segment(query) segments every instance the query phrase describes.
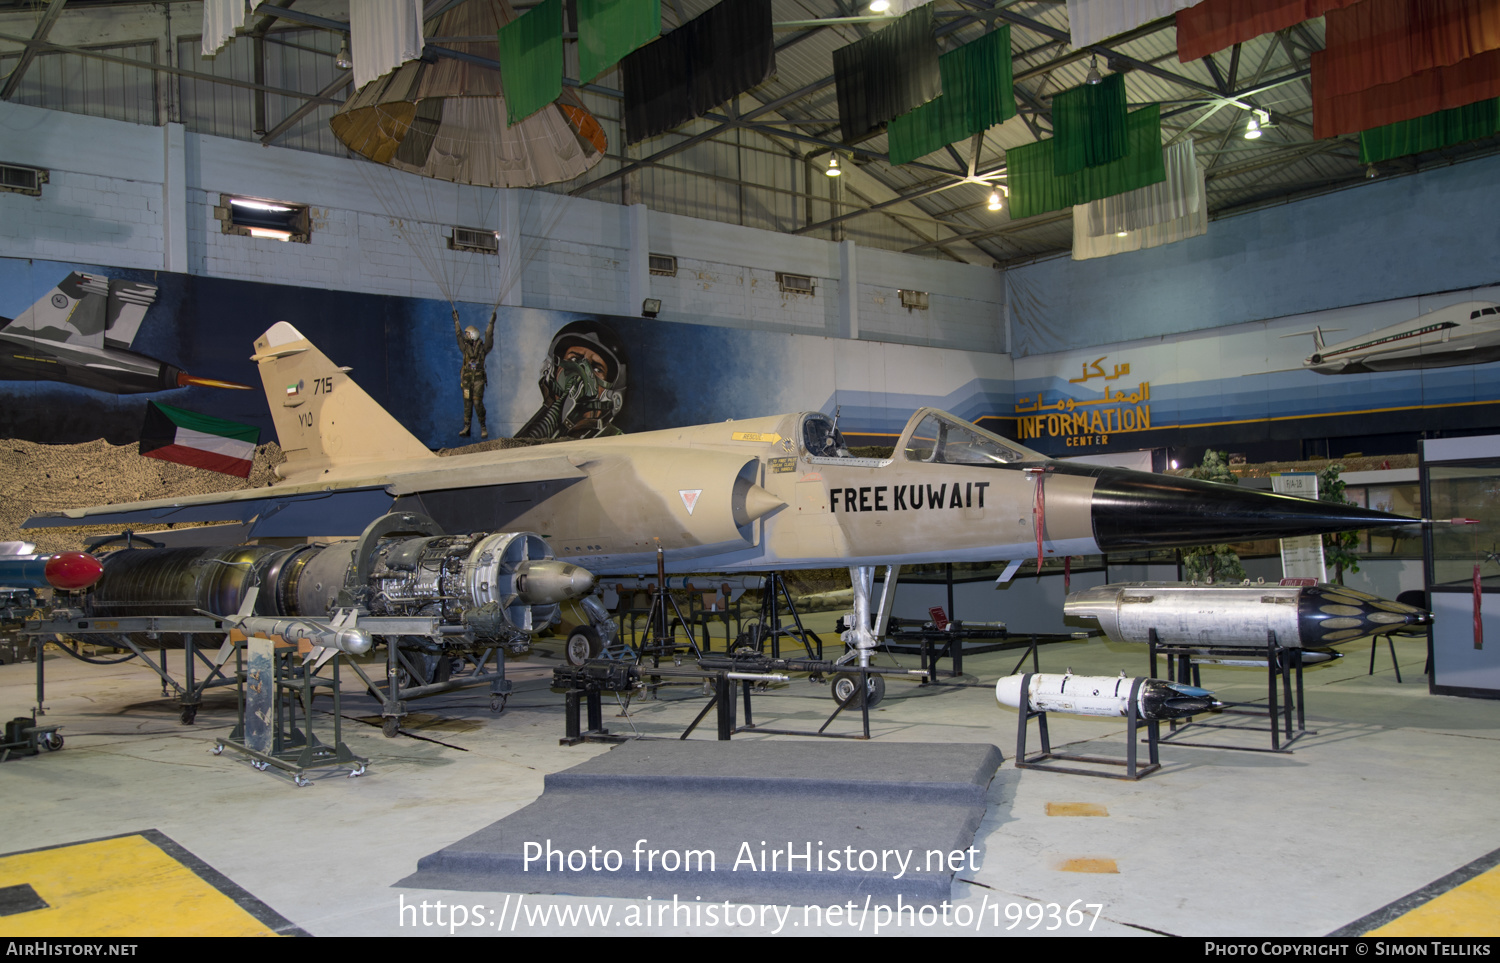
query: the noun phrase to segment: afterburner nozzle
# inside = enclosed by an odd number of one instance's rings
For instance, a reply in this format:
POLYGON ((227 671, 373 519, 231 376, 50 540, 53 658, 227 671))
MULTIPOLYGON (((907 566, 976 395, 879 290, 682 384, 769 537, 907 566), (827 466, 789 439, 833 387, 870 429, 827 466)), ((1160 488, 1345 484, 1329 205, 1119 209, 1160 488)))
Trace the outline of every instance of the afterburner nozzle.
POLYGON ((541 605, 554 604, 591 593, 596 585, 596 577, 589 571, 573 563, 555 559, 519 562, 516 569, 515 584, 518 602, 529 605, 541 605))

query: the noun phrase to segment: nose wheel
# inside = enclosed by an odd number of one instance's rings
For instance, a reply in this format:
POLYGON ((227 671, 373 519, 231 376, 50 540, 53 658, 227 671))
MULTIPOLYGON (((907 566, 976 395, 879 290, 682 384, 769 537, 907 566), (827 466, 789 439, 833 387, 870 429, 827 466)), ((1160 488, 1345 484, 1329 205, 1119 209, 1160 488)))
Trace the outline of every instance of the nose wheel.
MULTIPOLYGON (((852 708, 859 708, 861 696, 858 673, 839 673, 834 676, 831 686, 831 694, 835 700, 852 708)), ((882 674, 870 674, 863 694, 872 709, 884 699, 886 685, 882 674)))

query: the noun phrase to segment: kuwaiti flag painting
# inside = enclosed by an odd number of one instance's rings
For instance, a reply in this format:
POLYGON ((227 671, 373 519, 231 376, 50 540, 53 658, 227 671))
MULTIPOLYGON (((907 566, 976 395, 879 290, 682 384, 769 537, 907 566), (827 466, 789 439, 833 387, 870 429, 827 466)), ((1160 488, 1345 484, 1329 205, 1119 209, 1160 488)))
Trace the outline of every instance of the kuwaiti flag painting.
POLYGON ((250 474, 259 437, 259 428, 149 401, 147 415, 142 429, 139 451, 141 455, 244 478, 250 474))

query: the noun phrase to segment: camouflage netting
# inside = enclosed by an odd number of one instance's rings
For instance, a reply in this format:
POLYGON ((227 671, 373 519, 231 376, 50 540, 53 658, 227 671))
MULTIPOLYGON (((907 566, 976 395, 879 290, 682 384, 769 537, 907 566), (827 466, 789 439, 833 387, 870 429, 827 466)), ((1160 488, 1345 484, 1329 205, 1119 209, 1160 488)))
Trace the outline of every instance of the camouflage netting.
MULTIPOLYGON (((274 442, 259 446, 250 476, 245 479, 141 456, 135 444, 114 446, 101 439, 73 445, 44 445, 15 439, 0 443, 0 541, 19 540, 35 543, 39 553, 83 549, 85 536, 119 533, 121 525, 36 529, 21 529, 27 518, 39 512, 98 505, 185 496, 266 486, 276 479, 272 469, 284 460, 280 447, 274 442)), ((495 439, 475 445, 438 451, 441 456, 528 446, 537 442, 529 440, 495 439)))
POLYGON ((275 479, 271 469, 283 460, 281 449, 274 442, 259 446, 248 480, 141 456, 135 444, 114 446, 101 439, 72 445, 45 445, 13 439, 0 444, 0 540, 34 541, 39 552, 81 549, 85 536, 117 533, 121 525, 22 530, 25 519, 39 512, 113 503, 166 498, 265 486, 275 479))

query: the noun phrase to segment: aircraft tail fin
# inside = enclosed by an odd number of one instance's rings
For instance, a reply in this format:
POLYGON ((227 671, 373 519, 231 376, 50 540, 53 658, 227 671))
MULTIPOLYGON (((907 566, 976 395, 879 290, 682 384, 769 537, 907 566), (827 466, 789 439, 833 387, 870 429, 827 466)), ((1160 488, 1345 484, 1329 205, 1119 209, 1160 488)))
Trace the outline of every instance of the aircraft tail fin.
POLYGON ((339 368, 292 325, 279 321, 255 341, 255 355, 280 443, 288 460, 277 472, 285 478, 331 473, 340 469, 380 461, 437 457, 350 378, 347 368, 339 368))
MULTIPOLYGON (((1313 328, 1315 329, 1291 332, 1280 335, 1279 337, 1284 338, 1304 336, 1312 336, 1314 339, 1316 352, 1322 352, 1326 346, 1325 343, 1324 332, 1320 325, 1313 328)), ((1342 331, 1342 328, 1330 328, 1329 331, 1342 331)))

